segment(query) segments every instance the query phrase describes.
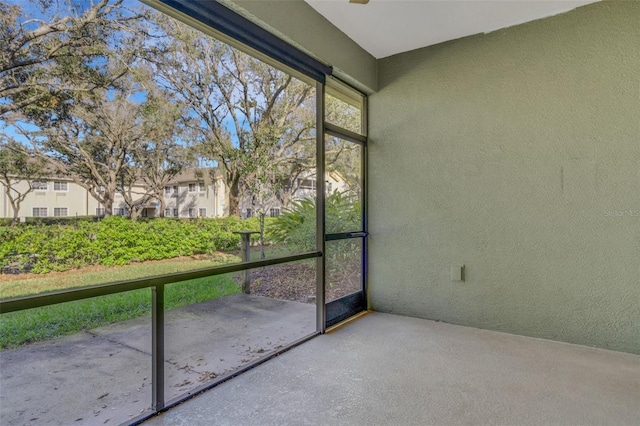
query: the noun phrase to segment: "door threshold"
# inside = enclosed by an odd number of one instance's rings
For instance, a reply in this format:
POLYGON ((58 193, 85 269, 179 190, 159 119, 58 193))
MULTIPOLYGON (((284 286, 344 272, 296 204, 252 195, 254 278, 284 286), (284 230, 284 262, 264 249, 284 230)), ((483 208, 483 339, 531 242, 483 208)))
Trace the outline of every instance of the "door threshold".
POLYGON ((325 334, 327 334, 334 331, 339 328, 348 324, 351 322, 356 320, 372 312, 368 310, 364 310, 330 327, 325 330, 325 334))

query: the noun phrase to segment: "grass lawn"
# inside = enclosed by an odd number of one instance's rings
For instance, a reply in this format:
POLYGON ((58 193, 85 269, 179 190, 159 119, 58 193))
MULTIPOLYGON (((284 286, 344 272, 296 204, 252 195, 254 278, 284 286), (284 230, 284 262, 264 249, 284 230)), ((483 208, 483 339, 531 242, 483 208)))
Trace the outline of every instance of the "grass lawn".
MULTIPOLYGON (((142 289, 133 291, 0 315, 0 348, 4 349, 16 347, 24 344, 69 334, 145 315, 151 315, 151 289, 142 289)), ((0 282, 0 296, 4 298, 33 294, 73 287, 85 286, 195 269, 238 261, 238 257, 222 254, 213 258, 199 259, 178 259, 109 268, 102 267, 64 273, 57 273, 40 276, 30 276, 25 279, 3 276, 0 282)), ((240 292, 231 273, 172 284, 165 287, 165 309, 171 309, 240 292)))
POLYGON ((223 253, 218 253, 210 256, 192 257, 153 261, 122 266, 109 267, 97 266, 63 272, 52 272, 45 274, 0 275, 0 299, 29 295, 77 287, 81 287, 172 273, 239 262, 240 258, 236 256, 223 253))

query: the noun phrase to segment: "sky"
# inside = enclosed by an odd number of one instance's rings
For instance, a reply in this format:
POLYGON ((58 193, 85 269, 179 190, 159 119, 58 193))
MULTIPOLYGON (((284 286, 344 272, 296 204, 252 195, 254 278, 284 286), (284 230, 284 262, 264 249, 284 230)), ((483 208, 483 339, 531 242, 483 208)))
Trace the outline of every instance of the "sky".
MULTIPOLYGON (((31 20, 33 21, 26 27, 32 29, 39 27, 41 21, 49 22, 54 15, 66 16, 70 13, 69 4, 70 2, 76 13, 81 13, 91 5, 91 1, 85 0, 72 0, 69 2, 63 0, 49 0, 50 6, 44 11, 38 0, 4 0, 7 4, 20 6, 25 16, 22 21, 31 20)), ((13 125, 0 118, 0 134, 4 135, 28 146, 30 146, 28 139, 21 133, 20 128, 29 132, 37 131, 38 127, 27 122, 20 121, 13 125)), ((145 7, 149 7, 136 0, 125 0, 123 4, 126 8, 145 7)), ((145 92, 140 92, 132 98, 140 103, 145 100, 146 96, 145 92)), ((8 103, 8 100, 0 98, 0 103, 8 103)), ((5 143, 1 139, 0 143, 5 143)))
MULTIPOLYGON (((8 0, 9 4, 19 5, 23 8, 23 12, 30 18, 49 20, 57 11, 65 14, 69 13, 69 7, 67 1, 63 0, 50 0, 51 5, 45 14, 37 1, 21 0, 8 0)), ((28 140, 17 130, 16 126, 10 125, 0 118, 0 133, 28 145, 28 140)), ((237 145, 238 137, 235 126, 231 117, 227 115, 222 124, 230 133, 235 144, 237 145)), ((84 1, 72 0, 72 3, 78 13, 80 13, 90 5, 90 1, 84 1)), ((134 9, 140 7, 147 8, 149 7, 136 0, 125 0, 124 5, 129 8, 134 9)), ((143 90, 131 96, 131 99, 137 102, 143 102, 146 98, 146 94, 143 90)), ((37 127, 24 122, 19 122, 18 125, 28 131, 38 131, 37 127)), ((247 118, 243 116, 244 122, 241 127, 248 130, 249 126, 247 118)), ((40 25, 36 20, 31 24, 34 26, 40 25)), ((100 60, 96 60, 96 66, 100 64, 100 60)), ((1 98, 0 102, 4 102, 1 98)))

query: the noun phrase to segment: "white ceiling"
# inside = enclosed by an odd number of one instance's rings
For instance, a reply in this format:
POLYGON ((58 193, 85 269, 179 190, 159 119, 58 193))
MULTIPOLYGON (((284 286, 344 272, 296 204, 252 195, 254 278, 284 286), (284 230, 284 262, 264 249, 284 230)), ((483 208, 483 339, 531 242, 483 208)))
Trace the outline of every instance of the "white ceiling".
POLYGON ((371 0, 365 5, 348 3, 348 0, 304 0, 311 6, 363 48, 375 57, 380 58, 434 44, 475 34, 489 32, 568 11, 582 5, 593 3, 599 0, 395 0, 371 0))

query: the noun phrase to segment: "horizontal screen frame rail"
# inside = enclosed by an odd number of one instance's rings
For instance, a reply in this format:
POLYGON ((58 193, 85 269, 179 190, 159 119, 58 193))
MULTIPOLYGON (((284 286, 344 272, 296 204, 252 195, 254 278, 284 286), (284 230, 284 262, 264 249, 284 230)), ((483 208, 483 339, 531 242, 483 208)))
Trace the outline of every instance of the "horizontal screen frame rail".
POLYGON ((324 123, 325 130, 325 134, 357 144, 362 145, 367 145, 367 137, 359 134, 340 127, 328 122, 324 123))
POLYGON ((321 257, 323 252, 315 251, 290 256, 286 256, 269 259, 204 268, 183 272, 162 275, 78 288, 1 300, 0 305, 0 313, 7 313, 85 299, 145 288, 151 288, 193 279, 201 278, 280 264, 321 257))
POLYGON ((325 234, 325 241, 331 241, 348 239, 363 238, 368 236, 368 232, 362 231, 355 232, 337 233, 325 234))

